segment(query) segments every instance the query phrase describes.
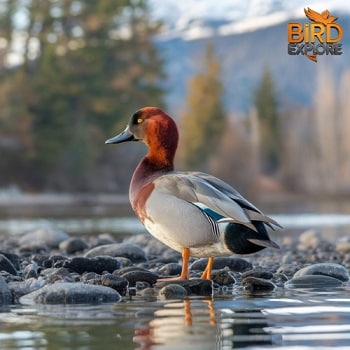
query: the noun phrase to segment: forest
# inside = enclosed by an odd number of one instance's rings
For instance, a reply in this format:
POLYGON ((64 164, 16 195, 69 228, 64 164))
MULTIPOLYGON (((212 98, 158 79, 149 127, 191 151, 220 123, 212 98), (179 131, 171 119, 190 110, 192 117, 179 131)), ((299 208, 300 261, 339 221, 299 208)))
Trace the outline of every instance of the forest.
MULTIPOLYGON (((164 81, 168 78, 164 66, 164 55, 154 42, 163 24, 153 20, 146 0, 102 0, 98 1, 60 0, 9 0, 0 2, 0 188, 15 185, 23 191, 34 192, 113 192, 126 193, 132 170, 146 149, 139 145, 113 147, 104 145, 104 140, 122 130, 133 112, 138 108, 149 105, 166 109, 164 81)), ((349 104, 350 70, 343 70, 339 86, 332 86, 332 73, 326 69, 320 70, 311 107, 288 106, 281 100, 271 73, 274 67, 267 64, 258 84, 252 92, 252 108, 244 115, 226 109, 223 100, 225 88, 222 82, 223 71, 210 39, 198 65, 198 73, 188 78, 186 108, 176 112, 182 138, 177 159, 178 168, 211 172, 237 187, 242 192, 256 193, 263 191, 282 193, 304 193, 315 195, 350 195, 350 140, 346 133, 350 128, 349 104)))

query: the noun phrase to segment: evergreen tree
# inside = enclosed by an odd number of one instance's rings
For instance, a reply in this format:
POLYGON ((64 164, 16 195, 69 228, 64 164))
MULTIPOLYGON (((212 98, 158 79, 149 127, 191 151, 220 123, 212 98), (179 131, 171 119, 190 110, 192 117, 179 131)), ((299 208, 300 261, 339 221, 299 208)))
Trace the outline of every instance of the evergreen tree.
MULTIPOLYGON (((119 129, 136 107, 150 104, 163 106, 163 92, 159 83, 163 77, 162 62, 152 40, 160 25, 151 23, 146 0, 102 0, 98 1, 56 0, 33 0, 26 2, 15 0, 4 5, 8 13, 28 13, 25 28, 16 28, 13 24, 9 38, 17 31, 24 33, 23 63, 16 67, 6 68, 3 79, 7 81, 10 94, 19 94, 21 107, 26 113, 16 114, 17 105, 13 104, 6 105, 8 112, 7 119, 26 117, 31 140, 31 149, 29 162, 31 166, 30 172, 34 186, 41 187, 48 185, 55 186, 84 187, 84 179, 91 169, 97 168, 102 159, 102 153, 110 151, 102 147, 104 139, 110 135, 112 129, 119 129), (18 77, 15 81, 14 74, 18 77)), ((0 32, 4 31, 5 17, 0 15, 0 32)))
POLYGON ((254 98, 254 102, 258 117, 259 120, 260 130, 261 166, 263 172, 272 176, 277 171, 280 163, 281 142, 278 103, 273 80, 268 68, 265 68, 262 75, 260 83, 255 91, 254 98))
POLYGON ((180 157, 183 163, 186 168, 192 168, 205 167, 210 155, 214 153, 218 145, 226 123, 226 115, 224 109, 222 100, 223 92, 223 86, 221 80, 220 61, 215 57, 213 46, 208 43, 200 71, 190 79, 188 86, 187 103, 186 110, 181 119, 182 136, 180 142, 180 157))

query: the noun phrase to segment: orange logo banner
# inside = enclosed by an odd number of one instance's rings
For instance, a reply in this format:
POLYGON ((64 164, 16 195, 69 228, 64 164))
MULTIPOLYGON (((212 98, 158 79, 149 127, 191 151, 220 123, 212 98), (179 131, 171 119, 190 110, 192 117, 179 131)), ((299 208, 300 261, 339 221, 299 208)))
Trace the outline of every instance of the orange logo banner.
POLYGON ((304 9, 306 17, 312 22, 306 22, 304 25, 297 22, 292 22, 288 23, 288 55, 304 55, 312 61, 317 62, 317 57, 320 55, 342 55, 342 45, 340 42, 343 36, 343 29, 340 24, 335 23, 338 18, 339 17, 331 16, 328 10, 319 13, 309 8, 304 9))

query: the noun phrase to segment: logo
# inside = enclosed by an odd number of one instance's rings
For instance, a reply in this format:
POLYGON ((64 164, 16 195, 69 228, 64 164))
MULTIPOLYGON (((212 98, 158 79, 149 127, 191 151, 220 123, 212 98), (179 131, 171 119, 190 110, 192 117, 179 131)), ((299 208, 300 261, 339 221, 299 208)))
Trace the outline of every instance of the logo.
POLYGON ((343 28, 336 22, 339 17, 331 16, 328 10, 319 13, 309 8, 304 9, 306 17, 312 22, 307 22, 304 24, 293 22, 288 23, 288 55, 303 55, 316 63, 319 55, 342 55, 342 45, 340 42, 343 36, 343 28))

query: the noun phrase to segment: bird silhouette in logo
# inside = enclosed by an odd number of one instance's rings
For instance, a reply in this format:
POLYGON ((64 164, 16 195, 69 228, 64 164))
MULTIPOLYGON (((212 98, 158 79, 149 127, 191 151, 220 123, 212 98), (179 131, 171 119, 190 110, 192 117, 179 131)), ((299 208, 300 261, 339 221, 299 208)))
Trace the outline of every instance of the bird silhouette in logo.
MULTIPOLYGON (((326 8, 326 10, 320 13, 311 9, 308 7, 306 10, 304 7, 304 12, 307 18, 316 23, 320 23, 324 25, 331 24, 329 23, 333 23, 339 18, 334 16, 330 16, 330 12, 326 8)), ((313 54, 306 54, 306 57, 314 62, 317 62, 317 55, 313 54)))
POLYGON ((335 22, 338 18, 339 17, 331 16, 330 17, 330 12, 327 10, 326 10, 321 13, 319 13, 313 10, 308 7, 307 9, 304 9, 304 12, 307 18, 308 18, 312 21, 317 23, 321 23, 325 25, 335 22))

